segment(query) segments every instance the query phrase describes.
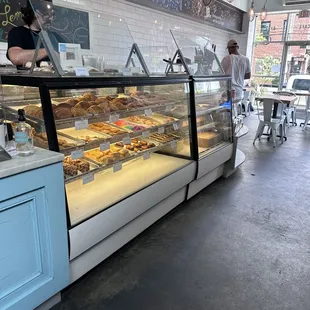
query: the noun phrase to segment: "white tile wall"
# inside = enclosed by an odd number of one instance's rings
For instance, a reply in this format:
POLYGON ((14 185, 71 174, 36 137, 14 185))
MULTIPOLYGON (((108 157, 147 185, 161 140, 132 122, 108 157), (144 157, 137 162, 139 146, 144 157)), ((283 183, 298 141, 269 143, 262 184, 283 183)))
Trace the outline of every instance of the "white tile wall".
MULTIPOLYGON (((234 38, 239 41, 242 48, 242 53, 246 52, 247 35, 236 35, 202 24, 143 7, 121 0, 53 0, 54 4, 84 10, 93 11, 90 15, 91 45, 91 51, 86 51, 85 54, 105 54, 106 59, 115 61, 124 62, 127 58, 133 40, 140 46, 166 46, 171 54, 175 51, 176 47, 170 34, 170 29, 204 35, 208 37, 213 43, 217 45, 217 54, 221 60, 226 54, 226 43, 230 38, 234 38), (109 22, 104 14, 109 14, 111 22, 122 20, 119 24, 119 28, 109 27, 109 22), (130 31, 127 30, 125 20, 130 31), (117 18, 111 15, 117 15, 117 18)), ((7 61, 5 56, 6 44, 0 43, 0 63, 7 61)))

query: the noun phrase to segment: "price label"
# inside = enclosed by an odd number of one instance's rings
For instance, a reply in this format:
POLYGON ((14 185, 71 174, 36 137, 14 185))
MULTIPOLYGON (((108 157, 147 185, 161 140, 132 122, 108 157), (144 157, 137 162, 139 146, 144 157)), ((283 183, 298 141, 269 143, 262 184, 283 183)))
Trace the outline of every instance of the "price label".
POLYGON ((75 121, 75 129, 78 130, 87 129, 88 127, 88 119, 83 120, 75 121))
POLYGON ((82 150, 79 150, 71 152, 71 156, 72 160, 79 159, 83 157, 84 155, 84 151, 82 150))
POLYGON ((160 134, 164 134, 165 130, 165 128, 164 127, 160 127, 159 129, 158 127, 158 133, 160 134))
POLYGON ((150 136, 150 132, 148 131, 146 131, 142 133, 143 138, 148 138, 150 136))
POLYGON ((167 112, 171 112, 171 111, 173 107, 172 105, 167 105, 165 111, 167 112))
POLYGON ((124 137, 122 141, 124 145, 126 145, 131 144, 131 140, 129 136, 128 137, 124 137))
POLYGON ((145 112, 145 116, 152 116, 152 109, 146 109, 145 112))
POLYGON ((119 119, 119 115, 117 114, 111 114, 109 118, 109 122, 112 123, 114 123, 118 121, 119 119))
POLYGON ((124 68, 123 71, 123 75, 126 76, 132 76, 132 72, 131 68, 124 68))
POLYGON ((84 185, 85 185, 94 181, 94 177, 95 178, 93 173, 89 174, 82 179, 83 186, 84 185))
POLYGON ((145 152, 143 155, 143 160, 147 160, 150 159, 150 153, 149 152, 145 152))
POLYGON ((175 124, 174 122, 173 127, 176 132, 179 128, 178 124, 176 123, 175 124))
POLYGON ((85 67, 75 67, 74 70, 76 74, 76 76, 89 76, 89 72, 87 68, 85 67))
POLYGON ((176 149, 177 145, 177 142, 176 141, 172 141, 171 144, 171 148, 176 149))
POLYGON ((110 142, 103 142, 105 143, 101 143, 100 146, 100 151, 105 151, 110 149, 110 142))
POLYGON ((123 163, 119 162, 113 165, 113 172, 115 173, 122 170, 122 164, 123 163))

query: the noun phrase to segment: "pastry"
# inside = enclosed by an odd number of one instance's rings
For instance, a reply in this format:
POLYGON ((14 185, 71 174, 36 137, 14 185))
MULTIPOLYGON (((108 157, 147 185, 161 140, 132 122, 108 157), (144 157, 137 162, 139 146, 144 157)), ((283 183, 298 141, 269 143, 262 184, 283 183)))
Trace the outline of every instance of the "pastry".
POLYGON ((36 111, 33 115, 35 117, 41 119, 43 119, 43 111, 40 109, 36 111))
POLYGON ((96 101, 98 99, 97 96, 94 95, 90 93, 85 93, 87 94, 84 94, 81 98, 86 101, 96 101))
POLYGON ((54 110, 55 119, 57 120, 58 119, 64 119, 71 118, 72 116, 71 110, 70 108, 60 107, 54 110))
POLYGON ((100 97, 102 98, 98 98, 96 101, 96 102, 98 105, 104 103, 108 104, 110 102, 104 97, 100 97))
POLYGON ((119 109, 115 104, 109 103, 109 108, 111 112, 115 112, 119 110, 119 109))
POLYGON ((89 125, 89 129, 97 131, 108 135, 113 136, 119 135, 127 133, 126 131, 113 127, 105 123, 101 122, 102 123, 97 123, 91 124, 89 125))
POLYGON ((64 172, 65 174, 71 176, 76 176, 78 173, 78 169, 75 165, 67 164, 69 163, 65 163, 63 164, 64 172))
POLYGON ((88 109, 90 107, 90 103, 86 101, 81 101, 75 105, 75 109, 76 108, 88 109))
POLYGON ((64 102, 68 104, 72 107, 75 106, 79 101, 79 100, 75 98, 71 98, 67 100, 64 102))
POLYGON ((163 134, 155 133, 150 136, 151 139, 162 143, 166 143, 171 142, 178 139, 177 138, 177 137, 173 135, 169 134, 163 134))
POLYGON ((100 107, 96 105, 92 105, 91 107, 87 109, 87 112, 93 114, 98 114, 106 112, 103 110, 105 109, 103 109, 100 107))
POLYGON ((85 109, 81 108, 79 108, 75 106, 76 107, 71 108, 71 112, 74 117, 83 117, 88 115, 88 113, 85 109))
POLYGON ((64 165, 71 166, 75 167, 76 169, 77 170, 81 172, 81 173, 85 173, 89 171, 90 169, 90 164, 84 160, 80 159, 78 159, 74 160, 69 157, 66 157, 64 161, 64 165))
POLYGON ((70 108, 71 110, 72 106, 68 103, 64 103, 66 102, 62 103, 61 103, 54 107, 57 108, 62 107, 66 108, 70 108))
POLYGON ((134 116, 130 116, 132 117, 128 117, 127 120, 134 123, 141 124, 148 126, 156 126, 160 124, 150 118, 146 117, 134 116))
POLYGON ((23 108, 25 112, 25 114, 30 116, 34 116, 35 113, 39 111, 41 111, 41 107, 40 107, 33 105, 29 105, 27 106, 26 106, 23 108))

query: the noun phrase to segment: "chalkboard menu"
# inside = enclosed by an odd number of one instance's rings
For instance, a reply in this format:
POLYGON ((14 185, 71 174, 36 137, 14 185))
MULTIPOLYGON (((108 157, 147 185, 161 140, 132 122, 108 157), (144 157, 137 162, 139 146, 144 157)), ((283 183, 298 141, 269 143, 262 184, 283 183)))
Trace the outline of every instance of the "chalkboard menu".
POLYGON ((242 32, 244 12, 241 10, 223 1, 219 0, 215 0, 213 4, 209 7, 206 7, 203 2, 203 0, 127 0, 127 1, 138 4, 155 9, 161 10, 170 13, 183 17, 192 19, 196 21, 203 22, 214 25, 219 28, 236 32, 242 32))
POLYGON ((14 27, 19 26, 23 24, 22 15, 20 11, 20 8, 25 5, 26 1, 27 0, 20 0, 22 1, 14 0, 0 0, 0 42, 6 42, 7 40, 8 33, 12 27, 14 27))
MULTIPOLYGON (((58 6, 54 6, 55 17, 50 30, 61 35, 64 43, 70 43, 81 44, 82 49, 90 49, 89 20, 89 16, 87 12, 66 8, 58 6)), ((28 0, 0 0, 0 42, 6 42, 8 33, 12 27, 23 25, 22 15, 20 11, 21 7, 25 6, 28 0)))
POLYGON ((89 16, 87 12, 56 6, 54 4, 55 19, 52 24, 51 30, 61 35, 65 43, 69 43, 80 44, 82 49, 90 49, 89 20, 89 16))

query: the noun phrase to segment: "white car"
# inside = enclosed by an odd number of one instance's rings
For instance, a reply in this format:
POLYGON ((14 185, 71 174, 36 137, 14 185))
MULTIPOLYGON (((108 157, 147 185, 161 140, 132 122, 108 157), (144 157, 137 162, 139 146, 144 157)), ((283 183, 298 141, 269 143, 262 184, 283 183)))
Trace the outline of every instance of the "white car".
POLYGON ((310 91, 310 75, 294 75, 289 78, 286 88, 286 90, 293 90, 293 91, 298 93, 298 91, 310 91))

